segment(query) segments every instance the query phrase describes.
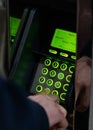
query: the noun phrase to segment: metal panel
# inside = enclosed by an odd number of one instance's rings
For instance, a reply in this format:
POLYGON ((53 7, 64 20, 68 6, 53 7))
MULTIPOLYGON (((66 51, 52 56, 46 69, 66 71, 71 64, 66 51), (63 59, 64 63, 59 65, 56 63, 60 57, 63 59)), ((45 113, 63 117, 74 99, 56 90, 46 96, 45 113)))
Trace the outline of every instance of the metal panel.
POLYGON ((8 53, 9 55, 8 51, 9 47, 8 49, 9 45, 9 28, 8 24, 9 24, 8 20, 9 8, 8 4, 8 0, 0 0, 0 75, 6 77, 8 73, 9 67, 9 57, 8 53))

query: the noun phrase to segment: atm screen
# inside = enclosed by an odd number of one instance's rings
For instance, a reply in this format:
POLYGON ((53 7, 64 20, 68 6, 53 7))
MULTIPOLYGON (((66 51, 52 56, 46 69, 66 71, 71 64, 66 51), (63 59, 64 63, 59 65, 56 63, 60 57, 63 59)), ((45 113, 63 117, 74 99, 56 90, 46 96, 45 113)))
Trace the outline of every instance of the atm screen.
POLYGON ((56 48, 60 49, 74 53, 76 52, 76 33, 61 29, 56 29, 54 33, 53 38, 51 42, 51 46, 56 48))
POLYGON ((18 29, 21 19, 19 18, 14 17, 10 16, 10 37, 11 35, 10 41, 13 43, 18 30, 18 29))

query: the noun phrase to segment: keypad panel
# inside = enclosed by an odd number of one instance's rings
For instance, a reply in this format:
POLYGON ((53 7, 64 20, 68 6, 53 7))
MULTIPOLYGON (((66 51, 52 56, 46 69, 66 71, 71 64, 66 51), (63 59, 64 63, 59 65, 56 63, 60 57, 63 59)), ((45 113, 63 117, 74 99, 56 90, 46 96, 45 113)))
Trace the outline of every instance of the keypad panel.
POLYGON ((33 82, 31 86, 31 92, 35 94, 37 93, 41 93, 42 92, 47 88, 47 94, 50 94, 59 96, 60 100, 60 101, 64 102, 67 94, 68 88, 70 87, 69 83, 70 84, 71 79, 75 66, 75 64, 68 61, 55 59, 51 58, 47 58, 49 57, 45 58, 42 58, 39 63, 37 68, 36 71, 33 82))

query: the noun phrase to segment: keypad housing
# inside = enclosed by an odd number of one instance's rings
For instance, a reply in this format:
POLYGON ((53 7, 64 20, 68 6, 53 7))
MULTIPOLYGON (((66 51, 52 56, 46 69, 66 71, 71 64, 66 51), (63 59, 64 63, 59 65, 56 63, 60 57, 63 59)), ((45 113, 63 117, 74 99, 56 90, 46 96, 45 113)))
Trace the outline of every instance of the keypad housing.
POLYGON ((60 101, 60 102, 64 103, 66 98, 67 93, 70 86, 70 83, 72 76, 73 73, 75 68, 75 63, 70 61, 62 60, 62 59, 60 60, 55 58, 49 57, 44 57, 42 58, 41 58, 36 70, 36 71, 33 82, 32 83, 31 88, 31 92, 34 93, 34 94, 43 92, 46 88, 47 90, 47 94, 57 95, 59 97, 60 101))

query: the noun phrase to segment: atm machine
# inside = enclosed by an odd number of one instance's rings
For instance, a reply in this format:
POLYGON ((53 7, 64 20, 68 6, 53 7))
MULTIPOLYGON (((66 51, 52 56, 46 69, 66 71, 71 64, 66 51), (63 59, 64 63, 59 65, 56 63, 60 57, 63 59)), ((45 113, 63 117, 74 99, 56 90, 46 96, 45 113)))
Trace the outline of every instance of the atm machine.
MULTIPOLYGON (((37 93, 45 92, 47 94, 57 95, 58 96, 60 100, 60 104, 64 106, 71 115, 73 113, 74 103, 74 74, 76 58, 76 40, 77 36, 76 31, 76 12, 74 13, 66 11, 63 9, 54 8, 42 6, 43 7, 38 7, 30 8, 26 8, 23 12, 23 16, 21 20, 17 35, 15 38, 15 42, 11 44, 15 44, 13 48, 13 52, 11 66, 9 76, 10 79, 14 80, 15 83, 21 87, 30 94, 33 95, 37 93)), ((69 125, 70 129, 73 127, 69 125)))
MULTIPOLYGON (((42 93, 56 95, 58 96, 60 100, 60 104, 64 106, 67 110, 70 115, 70 117, 73 112, 74 106, 74 89, 75 65, 77 57, 76 53, 77 35, 77 27, 76 29, 77 21, 77 17, 76 8, 70 8, 77 3, 74 3, 70 0, 63 2, 62 6, 60 6, 60 0, 56 2, 57 1, 46 1, 44 4, 41 0, 40 3, 36 1, 31 1, 29 4, 29 1, 23 1, 19 0, 21 1, 15 3, 15 8, 19 6, 19 9, 21 6, 21 10, 19 11, 14 10, 14 12, 12 12, 13 6, 10 10, 10 32, 11 37, 10 42, 10 57, 11 55, 10 62, 10 68, 8 77, 14 81, 20 88, 26 90, 29 96, 29 94, 33 95, 38 93, 42 93), (17 24, 16 28, 15 29, 13 25, 11 25, 11 23, 17 24), (23 5, 20 6, 20 2, 22 4, 22 1, 23 5)), ((73 124, 69 124, 71 125, 66 129, 68 130, 72 130, 73 124)), ((10 0, 10 8, 14 5, 13 4, 10 0)), ((84 124, 77 124, 77 126, 82 125, 81 128, 84 124)), ((77 130, 77 128, 74 129, 77 130)))
POLYGON ((75 67, 76 53, 76 17, 67 13, 62 12, 64 11, 54 10, 50 8, 36 8, 32 9, 31 8, 28 18, 22 37, 21 37, 19 46, 10 73, 10 78, 12 78, 15 82, 21 86, 23 86, 29 93, 34 94, 42 92, 43 90, 47 88, 48 93, 59 95, 60 95, 60 99, 64 102, 67 94, 66 94, 69 88, 73 75, 75 67))
MULTIPOLYGON (((77 45, 76 47, 77 41, 77 13, 76 2, 71 0, 63 2, 63 6, 60 6, 60 0, 58 2, 50 0, 52 1, 46 1, 44 4, 41 0, 40 3, 36 1, 27 2, 30 4, 27 4, 24 0, 23 2, 22 11, 18 14, 16 14, 15 11, 10 14, 12 17, 11 21, 16 20, 12 18, 15 17, 16 19, 17 24, 20 26, 16 28, 17 33, 14 41, 12 44, 13 46, 12 51, 11 66, 9 74, 9 78, 13 80, 18 85, 23 89, 29 93, 27 94, 35 94, 45 92, 43 93, 48 94, 56 95, 58 96, 60 100, 60 104, 64 106, 70 114, 70 117, 73 112, 74 104, 74 88, 74 80, 75 74, 74 72, 75 68, 77 56, 77 45)), ((84 124, 81 125, 79 121, 76 121, 79 119, 75 120, 76 125, 75 130, 81 126, 81 129, 84 124)), ((88 121, 88 117, 85 112, 85 116, 87 119, 84 120, 88 121)), ((73 129, 71 125, 68 129, 73 129)), ((12 4, 11 0, 10 1, 10 5, 13 5, 12 4)), ((20 8, 20 3, 19 6, 20 8)))

